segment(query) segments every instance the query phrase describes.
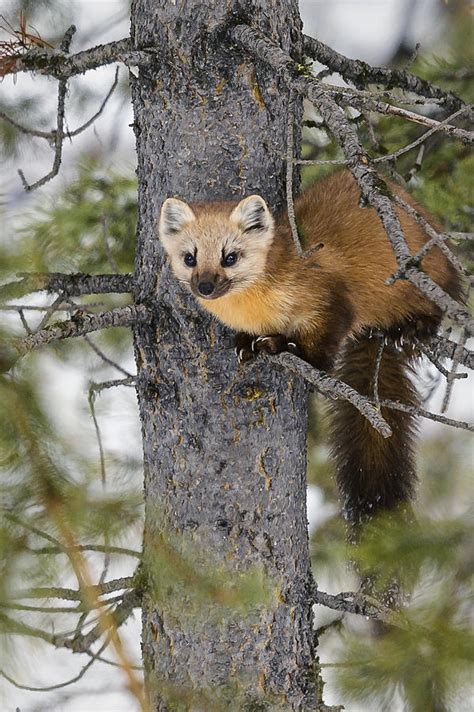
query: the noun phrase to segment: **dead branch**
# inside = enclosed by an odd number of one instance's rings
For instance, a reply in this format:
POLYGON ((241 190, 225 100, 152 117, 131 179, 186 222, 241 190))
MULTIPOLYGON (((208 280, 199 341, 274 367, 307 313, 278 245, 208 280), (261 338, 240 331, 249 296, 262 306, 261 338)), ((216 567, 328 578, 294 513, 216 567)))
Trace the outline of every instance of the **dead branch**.
MULTIPOLYGON (((58 84, 57 115, 57 120, 54 141, 54 156, 53 165, 51 171, 33 184, 28 184, 22 170, 17 170, 26 191, 31 191, 43 185, 58 174, 62 159, 62 154, 66 96, 68 88, 68 84, 66 79, 60 79, 58 84)), ((60 46, 60 50, 64 53, 68 54, 73 35, 77 29, 72 25, 66 32, 60 46)))
POLYGON ((303 257, 303 250, 300 242, 294 209, 293 192, 294 147, 294 98, 290 89, 288 104, 287 129, 287 146, 286 169, 286 193, 287 211, 292 237, 298 256, 303 257))
MULTIPOLYGON (((116 88, 118 83, 119 72, 117 67, 114 81, 96 113, 83 124, 76 129, 64 133, 60 136, 62 139, 75 137, 92 125, 103 112, 108 102, 116 88)), ((0 111, 0 119, 2 119, 24 134, 42 138, 48 141, 55 141, 58 135, 58 130, 46 131, 26 127, 14 120, 2 111, 0 111)))
POLYGON ((346 79, 353 82, 357 85, 365 85, 369 83, 382 85, 388 88, 396 87, 428 98, 439 99, 451 110, 456 110, 464 106, 464 101, 450 91, 446 91, 427 81, 420 78, 404 69, 391 69, 383 67, 374 67, 361 60, 350 59, 315 38, 304 36, 304 51, 306 55, 330 68, 334 72, 338 73, 346 79))
POLYGON ((91 667, 96 660, 100 659, 100 655, 107 647, 110 640, 106 640, 96 653, 91 654, 90 660, 83 666, 78 674, 66 681, 49 686, 39 687, 30 686, 19 683, 16 679, 9 675, 3 670, 0 669, 0 676, 6 680, 16 688, 29 691, 42 692, 52 691, 58 689, 68 686, 80 680, 91 667))

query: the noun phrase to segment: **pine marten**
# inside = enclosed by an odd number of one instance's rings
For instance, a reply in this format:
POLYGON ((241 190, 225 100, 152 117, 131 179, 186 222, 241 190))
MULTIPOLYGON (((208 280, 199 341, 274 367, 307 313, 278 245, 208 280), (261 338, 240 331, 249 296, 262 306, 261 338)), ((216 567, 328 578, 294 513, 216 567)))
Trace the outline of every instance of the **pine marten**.
MULTIPOLYGON (((286 212, 274 219, 262 197, 254 194, 240 201, 189 205, 175 198, 166 199, 162 207, 158 232, 177 279, 188 287, 201 305, 237 332, 236 347, 240 360, 249 359, 255 351, 293 351, 319 369, 329 371, 362 394, 372 397, 380 340, 373 335, 381 333, 386 342, 378 373, 378 397, 416 405, 416 394, 408 373, 416 353, 405 339, 426 340, 437 331, 441 318, 441 310, 408 282, 399 280, 389 287, 385 282, 397 268, 391 244, 374 209, 359 207, 360 191, 350 172, 344 170, 314 184, 295 201, 296 222, 305 248, 320 247, 305 260, 297 254, 286 212)), ((406 413, 382 409, 382 414, 393 430, 391 438, 383 439, 354 407, 343 400, 334 402, 330 444, 336 464, 337 478, 347 519, 356 525, 380 509, 393 509, 411 500, 416 479, 413 448, 414 418, 406 413)), ((423 258, 422 269, 455 300, 461 295, 459 275, 437 246, 423 258)), ((428 239, 420 226, 403 211, 397 210, 410 250, 414 255, 428 239)), ((407 193, 392 185, 394 191, 413 204, 407 193)))

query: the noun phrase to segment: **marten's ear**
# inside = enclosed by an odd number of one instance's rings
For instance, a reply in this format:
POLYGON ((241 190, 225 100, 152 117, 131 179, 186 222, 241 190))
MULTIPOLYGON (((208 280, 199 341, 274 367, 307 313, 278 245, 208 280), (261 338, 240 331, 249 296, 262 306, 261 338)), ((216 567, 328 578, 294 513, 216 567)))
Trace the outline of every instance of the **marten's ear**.
POLYGON ((161 210, 159 224, 159 234, 161 239, 169 238, 181 231, 183 227, 196 219, 193 212, 187 203, 178 199, 173 198, 169 198, 164 201, 161 210))
POLYGON ((242 229, 244 233, 253 231, 264 232, 270 231, 274 227, 274 222, 270 212, 264 200, 258 195, 251 195, 240 202, 232 212, 230 216, 230 220, 238 225, 242 229))

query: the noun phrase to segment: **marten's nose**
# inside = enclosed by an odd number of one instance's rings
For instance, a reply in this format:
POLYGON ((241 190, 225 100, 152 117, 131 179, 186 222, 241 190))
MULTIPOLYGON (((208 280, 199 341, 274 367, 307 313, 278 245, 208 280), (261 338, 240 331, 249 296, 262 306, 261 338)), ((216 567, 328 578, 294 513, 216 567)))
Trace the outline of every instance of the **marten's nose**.
POLYGON ((200 282, 198 285, 198 291, 204 296, 208 296, 212 294, 214 290, 214 285, 210 282, 200 282))

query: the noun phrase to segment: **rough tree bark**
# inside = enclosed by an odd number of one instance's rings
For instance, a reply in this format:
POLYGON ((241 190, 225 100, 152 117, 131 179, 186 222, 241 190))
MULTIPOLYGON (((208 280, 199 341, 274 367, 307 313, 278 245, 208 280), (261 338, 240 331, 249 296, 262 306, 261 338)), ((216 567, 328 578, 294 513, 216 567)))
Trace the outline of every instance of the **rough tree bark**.
MULTIPOLYGON (((239 198, 257 191, 276 209, 284 205, 287 89, 267 66, 258 66, 223 37, 231 25, 243 21, 261 29, 297 60, 301 51, 301 27, 297 0, 215 1, 135 0, 132 5, 132 39, 138 45, 160 47, 161 56, 154 67, 143 68, 132 86, 138 158, 139 216, 136 266, 138 301, 146 302, 156 316, 155 323, 137 325, 135 332, 139 398, 145 457, 145 560, 151 561, 164 541, 179 549, 181 540, 192 544, 197 566, 210 562, 230 566, 236 572, 255 567, 265 570, 270 586, 270 597, 259 608, 210 620, 185 615, 187 595, 174 579, 168 582, 168 596, 160 599, 151 588, 146 589, 143 610, 143 655, 152 710, 169 710, 188 693, 185 709, 203 709, 199 694, 216 696, 228 686, 249 704, 271 698, 272 709, 316 709, 318 696, 315 683, 306 510, 306 388, 302 381, 262 361, 240 369, 231 346, 231 335, 207 317, 173 279, 163 262, 156 235, 156 223, 163 198, 178 195, 189 201, 239 198), (170 601, 179 597, 182 602, 181 618, 170 601)), ((297 100, 294 127, 301 124, 301 102, 297 100)))

